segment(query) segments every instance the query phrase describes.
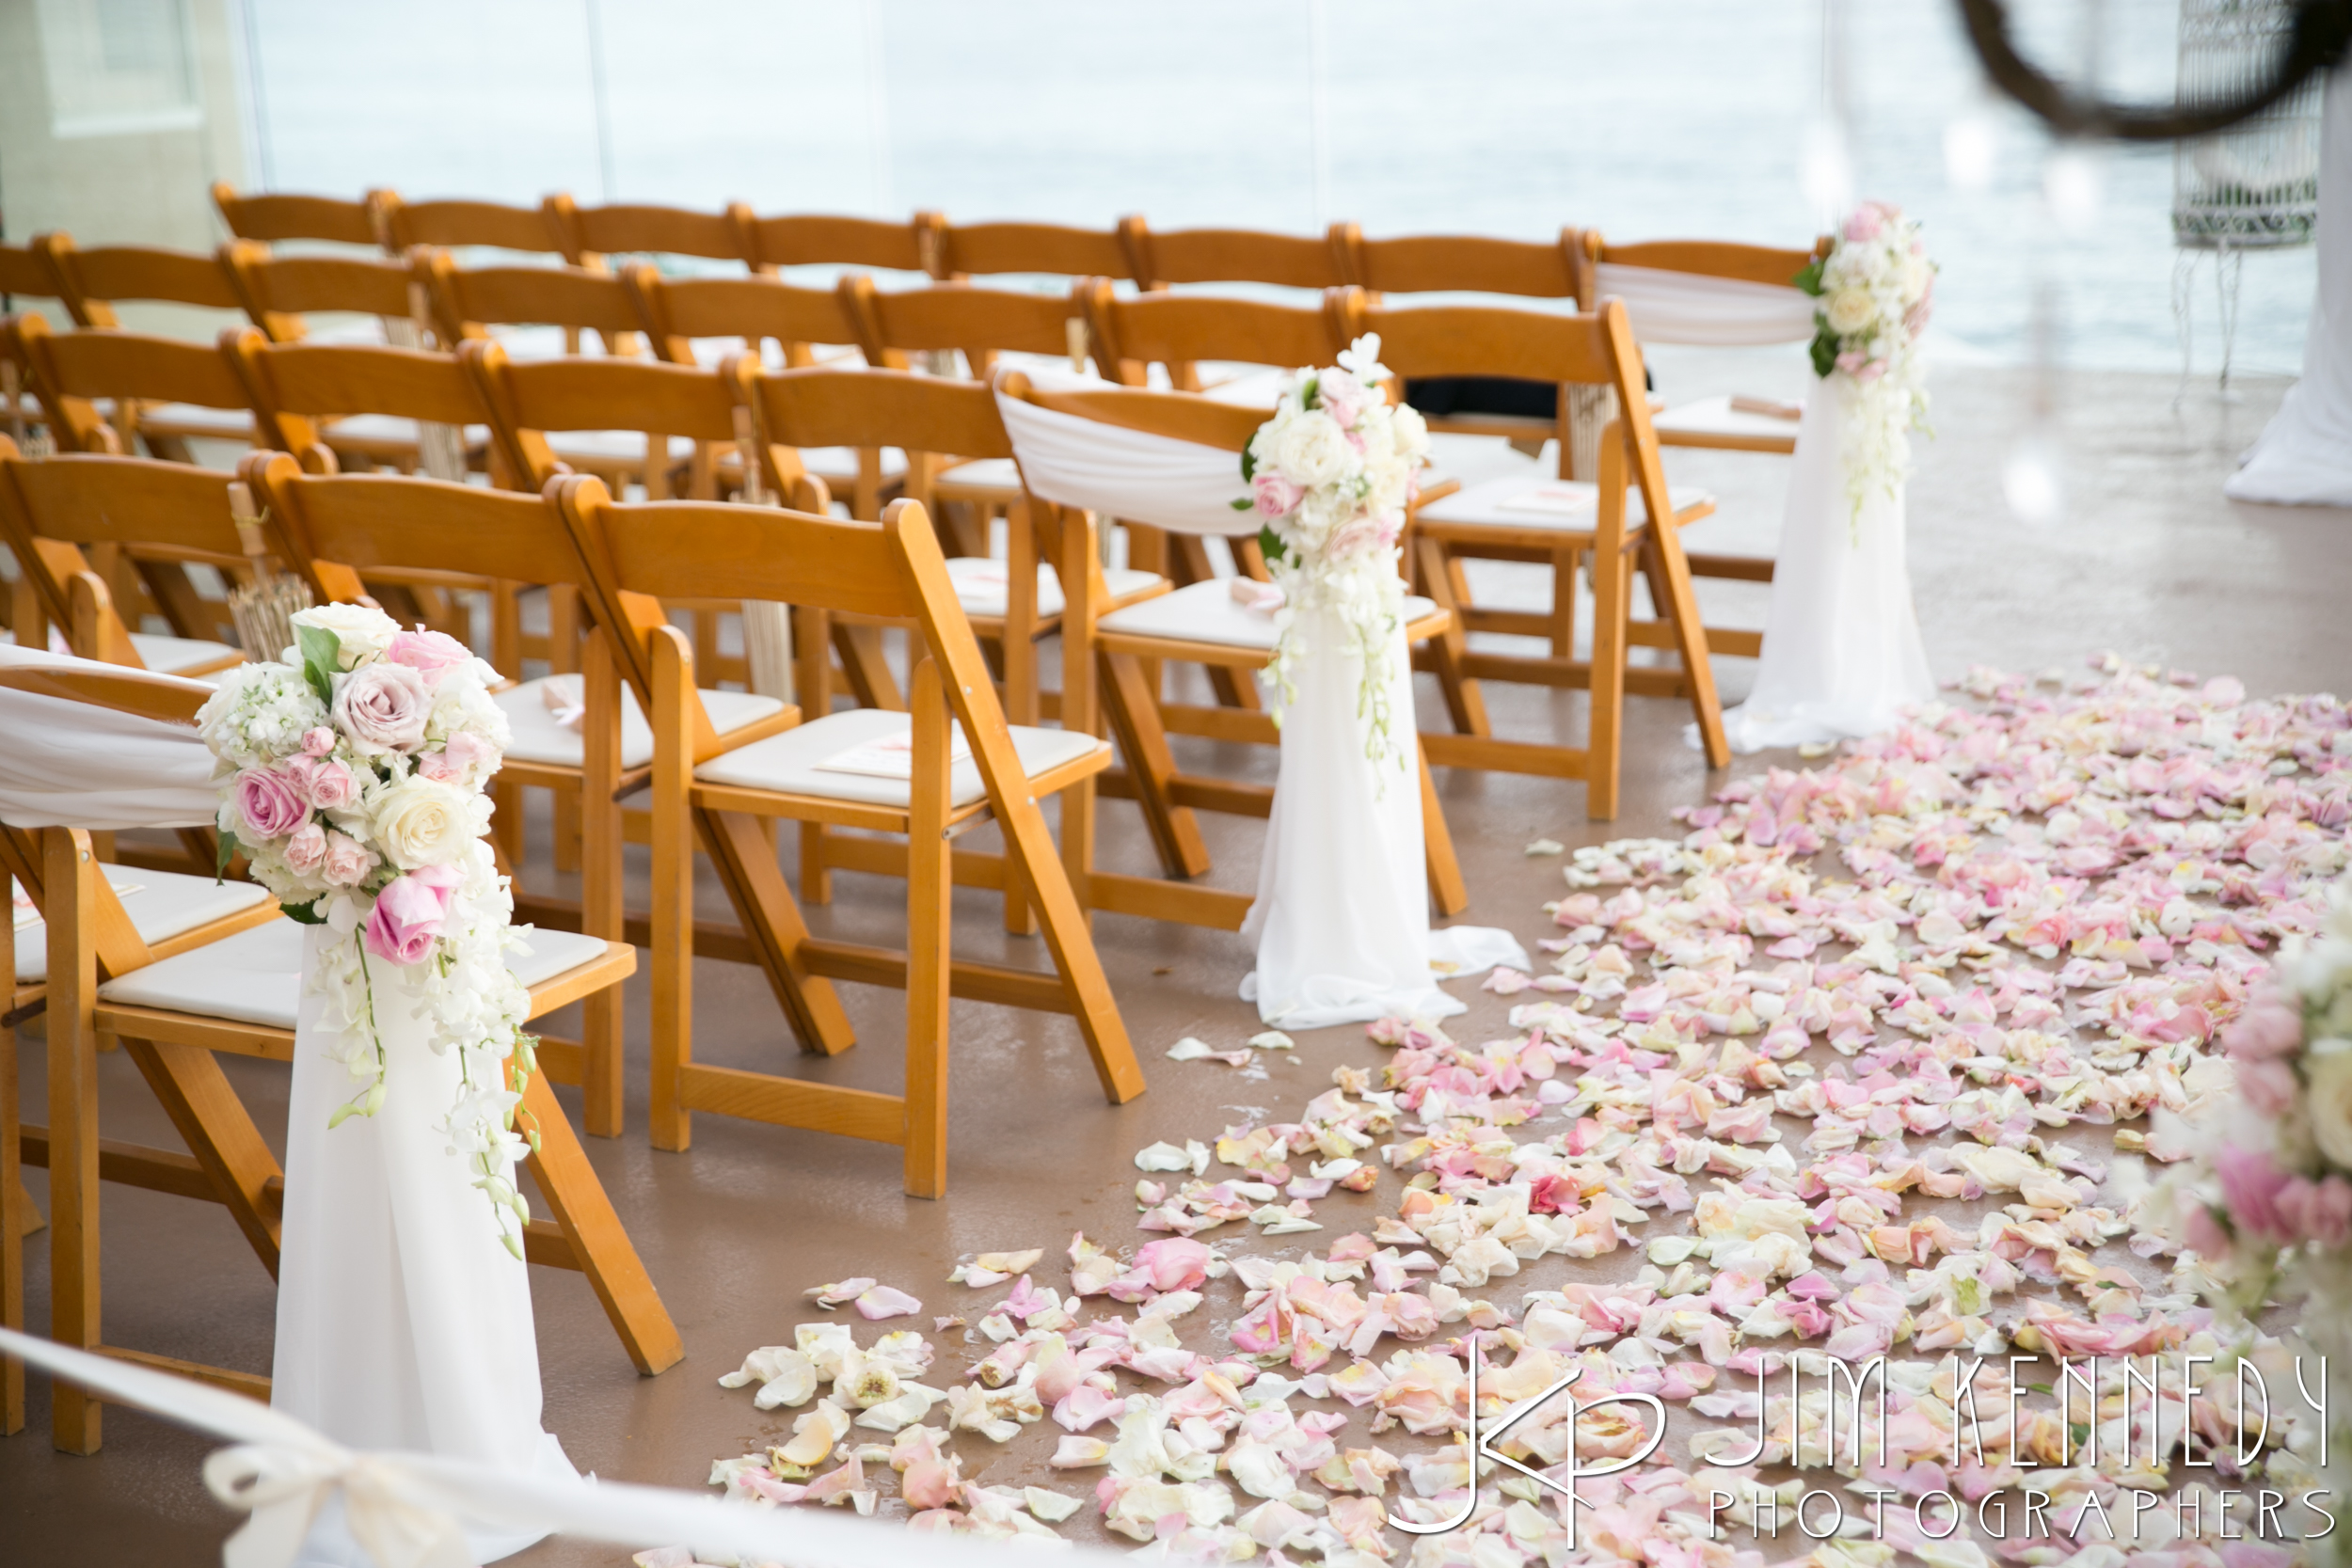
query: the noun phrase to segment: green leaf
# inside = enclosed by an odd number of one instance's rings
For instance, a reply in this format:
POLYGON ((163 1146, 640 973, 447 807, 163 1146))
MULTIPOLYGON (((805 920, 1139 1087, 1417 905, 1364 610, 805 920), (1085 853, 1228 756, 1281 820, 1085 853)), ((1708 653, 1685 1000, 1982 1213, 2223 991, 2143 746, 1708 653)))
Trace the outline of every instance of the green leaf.
POLYGON ((1815 258, 1798 273, 1792 281, 1794 286, 1805 293, 1818 297, 1825 293, 1823 278, 1826 258, 1815 258))
POLYGON ((1256 465, 1256 460, 1251 448, 1254 443, 1245 444, 1240 454, 1240 465, 1242 476, 1246 483, 1253 481, 1256 465))
POLYGON ((238 845, 232 831, 220 828, 217 832, 216 850, 215 881, 218 886, 225 879, 226 870, 238 852, 238 845))
POLYGON ((313 689, 323 703, 332 703, 332 676, 340 666, 340 640, 333 632, 322 627, 301 625, 294 627, 297 647, 302 658, 305 674, 313 689))
POLYGON ((1260 532, 1259 541, 1263 555, 1269 563, 1282 559, 1287 555, 1286 547, 1270 525, 1263 525, 1260 532))
POLYGON ((1229 504, 1232 509, 1237 512, 1246 512, 1253 509, 1254 502, 1249 499, 1245 498, 1232 499, 1229 504))
POLYGON ((289 903, 281 904, 281 911, 286 916, 299 924, 314 926, 326 924, 326 916, 317 910, 316 905, 322 899, 313 899, 312 901, 299 904, 289 903))
POLYGON ((1810 346, 1811 362, 1818 377, 1826 378, 1834 371, 1838 351, 1836 338, 1824 328, 1817 333, 1810 346))
POLYGON ((1303 409, 1312 410, 1319 407, 1319 377, 1310 377, 1301 386, 1301 405, 1303 409))

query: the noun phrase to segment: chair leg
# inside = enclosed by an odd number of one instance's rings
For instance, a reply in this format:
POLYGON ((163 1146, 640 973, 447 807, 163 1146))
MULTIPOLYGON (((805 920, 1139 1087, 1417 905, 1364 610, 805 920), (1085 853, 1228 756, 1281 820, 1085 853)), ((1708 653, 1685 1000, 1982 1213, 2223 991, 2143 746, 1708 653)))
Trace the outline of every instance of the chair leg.
MULTIPOLYGON (((50 1149, 52 1338, 73 1348, 95 1351, 101 1343, 100 1317, 98 1128, 94 1013, 96 981, 94 942, 83 941, 71 944, 80 961, 70 965, 54 961, 60 944, 53 939, 46 1009, 50 1149)), ((92 932, 96 870, 85 832, 55 829, 43 832, 45 915, 53 932, 70 929, 87 936, 92 932)), ((52 1395, 52 1435, 56 1449, 76 1454, 96 1453, 102 1442, 102 1402, 74 1386, 58 1379, 52 1395)))
POLYGON ((947 709, 937 665, 926 657, 915 670, 912 691, 913 756, 908 868, 908 942, 905 1105, 904 1189, 912 1196, 941 1197, 946 1190, 948 974, 952 900, 950 843, 946 836, 949 782, 947 709))
MULTIPOLYGON (((854 1034, 830 981, 807 969, 803 953, 810 936, 755 817, 738 813, 696 812, 704 843, 728 891, 742 928, 757 946, 764 970, 804 1050, 835 1055, 855 1043, 854 1034)), ((691 920, 684 936, 691 949, 691 920)))
MULTIPOLYGON (((593 632, 583 652, 583 708, 591 718, 585 728, 582 780, 579 798, 582 837, 582 932, 611 941, 625 940, 623 880, 623 807, 613 797, 620 771, 618 713, 622 696, 608 636, 600 628, 593 632)), ((583 999, 583 1123, 590 1135, 616 1138, 623 1131, 624 1080, 622 988, 615 984, 583 999)))
POLYGON ((1441 543, 1425 537, 1416 541, 1424 589, 1435 603, 1452 612, 1448 627, 1428 644, 1432 664, 1456 734, 1489 736, 1491 728, 1479 681, 1464 673, 1468 636, 1461 618, 1466 602, 1454 594, 1452 573, 1441 543))
MULTIPOLYGON (((20 1332, 24 1328, 24 1239, 32 1204, 21 1180, 21 1112, 16 1032, 12 1026, 0 1022, 0 1325, 20 1332)), ((24 1365, 20 1360, 0 1355, 0 1436, 12 1435, 25 1425, 24 1365)), ((13 922, 8 931, 0 934, 0 959, 8 962, 8 974, 14 975, 13 922)))
POLYGON ((1597 820, 1612 820, 1616 816, 1626 667, 1626 641, 1629 612, 1629 575, 1623 546, 1603 543, 1592 551, 1595 601, 1593 649, 1589 689, 1590 733, 1587 770, 1588 817, 1597 820))
POLYGON ((905 704, 888 666, 882 641, 881 626, 835 622, 832 628, 834 643, 840 654, 845 673, 860 705, 890 711, 905 711, 905 704))
POLYGON ((1430 895, 1440 915, 1455 915, 1468 906, 1469 895, 1425 752, 1416 736, 1415 751, 1423 819, 1424 851, 1430 895))
POLYGON ((274 1278, 278 1271, 280 1223, 267 1192, 270 1182, 283 1174, 213 1053, 199 1047, 126 1038, 121 1042, 198 1163, 205 1169, 219 1198, 274 1278))
POLYGON ((1662 589, 1676 626, 1677 645, 1693 710, 1710 768, 1727 767, 1731 754, 1714 681, 1706 628, 1701 621, 1687 561, 1673 525, 1645 530, 1657 568, 1652 579, 1654 595, 1662 589))
POLYGON ((1551 616, 1551 657, 1566 661, 1575 657, 1576 577, 1580 549, 1572 546, 1554 551, 1552 560, 1553 580, 1551 616))
POLYGON ((533 1074, 525 1087, 524 1107, 537 1125, 540 1148, 527 1162, 535 1182, 631 1359, 643 1374, 656 1374, 682 1359, 683 1348, 677 1330, 543 1074, 533 1074))
POLYGON ((649 1135, 655 1148, 683 1152, 691 1144, 691 1115, 685 1105, 681 1080, 691 1056, 694 858, 694 830, 689 796, 691 775, 690 732, 681 689, 688 678, 675 639, 666 629, 650 639, 654 674, 652 721, 657 740, 652 774, 650 985, 651 989, 649 1135))
POLYGON ((1136 800, 1168 877, 1191 879, 1207 873, 1212 863, 1192 808, 1174 803, 1169 785, 1177 771, 1153 694, 1145 682, 1139 661, 1129 656, 1106 654, 1102 657, 1104 706, 1120 749, 1127 759, 1136 800))

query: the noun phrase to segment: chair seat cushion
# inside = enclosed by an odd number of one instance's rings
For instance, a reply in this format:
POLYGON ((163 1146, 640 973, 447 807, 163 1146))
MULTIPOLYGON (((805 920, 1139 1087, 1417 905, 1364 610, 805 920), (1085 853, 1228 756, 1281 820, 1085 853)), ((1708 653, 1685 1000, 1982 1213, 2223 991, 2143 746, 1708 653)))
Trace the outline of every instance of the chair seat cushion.
MULTIPOLYGON (((558 459, 574 464, 640 464, 645 460, 647 449, 645 433, 628 430, 580 430, 545 433, 549 450, 558 459)), ((670 436, 666 437, 669 460, 675 464, 691 458, 695 443, 687 436, 670 436)))
POLYGON ((132 633, 131 641, 142 663, 151 671, 163 673, 178 673, 199 666, 217 663, 222 660, 241 660, 244 657, 240 649, 222 642, 164 635, 132 633))
POLYGON ((1731 408, 1731 395, 1722 394, 1669 408, 1653 417, 1653 428, 1661 435, 1672 433, 1769 439, 1794 443, 1799 430, 1799 420, 1731 408))
MULTIPOLYGON (((584 763, 584 742, 580 732, 562 723, 548 705, 547 690, 551 681, 566 681, 568 689, 558 688, 558 700, 567 706, 580 698, 580 676, 544 676, 495 693, 493 699, 506 714, 513 735, 505 754, 515 760, 578 767, 584 763)), ((741 692, 705 689, 700 694, 714 729, 723 736, 774 715, 786 705, 780 699, 741 692)), ((632 769, 654 760, 654 737, 631 688, 622 686, 621 767, 632 769)))
MULTIPOLYGON (((99 998, 113 1005, 145 1006, 289 1030, 295 1028, 301 995, 302 925, 279 918, 102 984, 99 998)), ((540 984, 603 955, 607 943, 601 939, 560 931, 531 930, 522 937, 531 951, 507 953, 508 967, 526 987, 540 984)))
MULTIPOLYGON (((270 896, 265 889, 249 882, 219 881, 208 877, 108 864, 101 867, 140 938, 151 945, 262 902, 270 896)), ((15 980, 24 985, 46 979, 46 926, 36 917, 16 929, 15 980)))
POLYGON ((254 435, 253 417, 249 410, 215 408, 190 404, 169 403, 146 405, 139 412, 139 427, 156 432, 250 441, 254 435))
MULTIPOLYGON (((341 443, 415 447, 420 439, 420 422, 409 418, 378 414, 339 416, 325 424, 321 437, 330 446, 341 443)), ((472 451, 485 448, 489 438, 488 426, 469 425, 462 427, 462 441, 466 451, 472 451)))
POLYGON ((938 483, 946 491, 959 496, 977 493, 1016 500, 1024 492, 1016 462, 1010 458, 988 458, 973 460, 952 466, 939 475, 938 483))
MULTIPOLYGON (((1424 523, 1512 527, 1565 532, 1591 532, 1597 525, 1599 491, 1592 483, 1508 475, 1476 484, 1420 509, 1417 515, 1424 523)), ((1670 489, 1670 502, 1677 512, 1712 501, 1711 495, 1694 489, 1670 489)), ((1646 507, 1638 489, 1628 492, 1627 518, 1629 528, 1646 521, 1646 507)))
MULTIPOLYGON (((1009 580, 1006 562, 976 557, 949 557, 945 563, 961 607, 971 616, 1001 617, 1006 614, 1009 580)), ((1127 568, 1104 568, 1105 589, 1113 602, 1148 589, 1164 580, 1155 574, 1127 568)), ((1039 579, 1037 611, 1041 616, 1058 615, 1066 606, 1057 572, 1050 564, 1038 566, 1039 579)))
MULTIPOLYGON (((702 782, 902 808, 910 804, 911 791, 907 780, 831 769, 821 766, 859 747, 905 736, 911 722, 907 714, 871 709, 854 709, 833 714, 718 757, 696 768, 696 778, 702 782)), ((1073 731, 1013 726, 1009 730, 1025 772, 1031 778, 1107 748, 1107 742, 1073 731)), ((953 764, 952 804, 961 807, 983 800, 986 788, 975 762, 965 755, 953 764)))
MULTIPOLYGON (((857 449, 846 447, 801 448, 798 454, 808 472, 825 481, 829 488, 840 490, 853 481, 859 472, 859 456, 857 449)), ((884 480, 902 478, 908 469, 903 449, 885 447, 880 451, 880 472, 884 480)))
MULTIPOLYGON (((1248 609, 1233 598, 1227 579, 1219 578, 1192 584, 1107 613, 1097 620, 1097 627, 1104 632, 1272 650, 1277 631, 1272 611, 1248 609)), ((1434 612, 1436 606, 1431 599, 1408 594, 1403 604, 1407 624, 1434 612)))

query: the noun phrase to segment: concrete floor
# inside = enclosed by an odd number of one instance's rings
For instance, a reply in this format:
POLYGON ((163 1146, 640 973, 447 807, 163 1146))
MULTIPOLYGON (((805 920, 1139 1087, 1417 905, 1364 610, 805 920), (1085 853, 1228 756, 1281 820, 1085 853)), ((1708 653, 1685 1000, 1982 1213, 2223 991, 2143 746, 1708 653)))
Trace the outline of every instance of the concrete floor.
MULTIPOLYGON (((788 1340, 807 1286, 863 1273, 914 1292, 936 1313, 971 1298, 945 1278, 961 1253, 1045 1246, 1041 1282, 1063 1283, 1057 1254, 1074 1229, 1115 1246, 1135 1243, 1132 1151, 1302 1103, 1338 1065, 1379 1056, 1354 1027, 1318 1032, 1256 1081, 1213 1064, 1168 1064, 1160 1053, 1184 1034, 1235 1042, 1256 1024, 1233 990, 1250 958, 1239 937, 1104 916, 1097 940, 1152 1086, 1129 1106, 1104 1106, 1074 1030, 1064 1022, 960 1003, 955 1006, 951 1196, 934 1203, 901 1196, 896 1149, 703 1116, 690 1154, 655 1153, 643 1133, 643 982, 633 984, 630 1132, 590 1151, 685 1338, 687 1360, 655 1380, 636 1377, 580 1275, 533 1271, 548 1422, 581 1469, 618 1479, 699 1488, 711 1463, 788 1436, 789 1421, 712 1384, 754 1346, 788 1340)), ((2352 513, 2233 506, 2218 495, 2233 457, 2275 406, 2283 384, 2249 385, 2231 405, 2199 386, 2176 408, 2170 378, 2107 374, 2066 378, 2050 400, 2070 457, 2065 520, 2039 530, 2013 521, 1999 503, 1999 462, 2029 419, 2031 382, 2023 372, 1953 367, 1935 375, 1937 441, 1922 443, 1912 494, 1912 568, 1928 646, 1939 677, 1980 662, 2037 671, 2106 649, 2205 673, 2233 673, 2255 693, 2344 689, 2352 664, 2352 513)), ((109 1410, 101 1455, 70 1459, 48 1447, 46 1383, 35 1378, 29 1429, 0 1443, 0 1564, 136 1561, 149 1568, 215 1563, 234 1518, 205 1495, 197 1469, 210 1444, 128 1411, 109 1410)), ((1679 704, 1636 698, 1629 704, 1623 816, 1613 824, 1587 824, 1580 787, 1500 776, 1439 776, 1474 901, 1464 919, 1537 935, 1559 863, 1520 853, 1538 835, 1574 844, 1673 832, 1668 813, 1721 784, 1682 743, 1679 704)), ((259 1370, 269 1366, 274 1288, 221 1209, 167 1196, 105 1190, 106 1337, 112 1342, 259 1370)), ((698 1053, 706 1059, 880 1088, 896 1086, 897 995, 845 987, 864 1046, 833 1062, 801 1058, 763 985, 747 971, 710 962, 698 971, 698 1053)), ((1784 467, 1772 459, 1682 453, 1677 473, 1718 491, 1724 515, 1694 529, 1693 547, 1770 549, 1784 467)), ((1794 394, 1804 372, 1793 356, 1658 355, 1661 391, 1677 396, 1720 389, 1794 394)), ((1581 696, 1488 687, 1502 733, 1581 735, 1581 696)), ((170 1131, 122 1056, 103 1061, 107 1134, 169 1145, 170 1131)), ((837 904, 811 915, 819 930, 887 936, 898 885, 844 876, 837 904)), ((974 956, 1036 965, 1035 942, 1003 938, 989 899, 959 899, 959 947, 974 956)), ((1051 1423, 984 1457, 979 1481, 1073 1482, 1044 1470, 1051 1423)), ((1250 886, 1259 826, 1209 818, 1217 885, 1250 886)), ((263 1127, 282 1122, 283 1069, 229 1062, 263 1127)), ((1718 624, 1761 624, 1761 589, 1711 584, 1706 598, 1718 624)), ((1108 858, 1143 870, 1139 824, 1126 806, 1104 806, 1108 858)), ((612 1548, 551 1542, 513 1561, 534 1568, 623 1561, 612 1548)), ((1270 777, 1270 756, 1203 744, 1198 765, 1270 777)), ((1474 993, 1456 1038, 1502 1033, 1506 1003, 1474 993)), ((45 1245, 30 1240, 32 1327, 46 1326, 45 1245)), ((24 1103, 41 1104, 39 1033, 25 1038, 24 1103)), ((1718 671, 1729 702, 1743 693, 1754 666, 1725 659, 1718 671)), ((1735 761, 1733 774, 1795 760, 1770 754, 1735 761)), ((1502 595, 1530 588, 1505 574, 1487 585, 1502 595)))

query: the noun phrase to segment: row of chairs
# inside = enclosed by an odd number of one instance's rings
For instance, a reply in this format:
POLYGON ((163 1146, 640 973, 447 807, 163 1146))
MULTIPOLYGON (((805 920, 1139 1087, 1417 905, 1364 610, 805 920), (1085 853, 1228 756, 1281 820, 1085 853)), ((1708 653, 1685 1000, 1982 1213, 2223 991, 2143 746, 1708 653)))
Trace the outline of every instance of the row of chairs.
POLYGON ((581 206, 566 194, 550 195, 535 208, 460 198, 412 203, 383 188, 356 200, 301 195, 241 194, 223 182, 213 187, 214 200, 230 234, 259 242, 318 241, 380 247, 403 255, 412 246, 480 247, 554 255, 576 266, 620 255, 665 255, 739 262, 753 272, 824 264, 923 273, 941 281, 985 276, 1105 277, 1151 289, 1187 284, 1253 283, 1310 289, 1354 285, 1378 292, 1472 292, 1593 301, 1599 266, 1638 266, 1777 285, 1789 285, 1808 255, 1722 242, 1666 241, 1611 245, 1597 230, 1565 228, 1549 243, 1446 234, 1368 239, 1355 222, 1333 223, 1321 237, 1222 228, 1158 230, 1132 214, 1105 230, 1029 221, 958 223, 934 211, 919 211, 903 222, 831 215, 757 216, 742 202, 713 214, 658 204, 581 206))

